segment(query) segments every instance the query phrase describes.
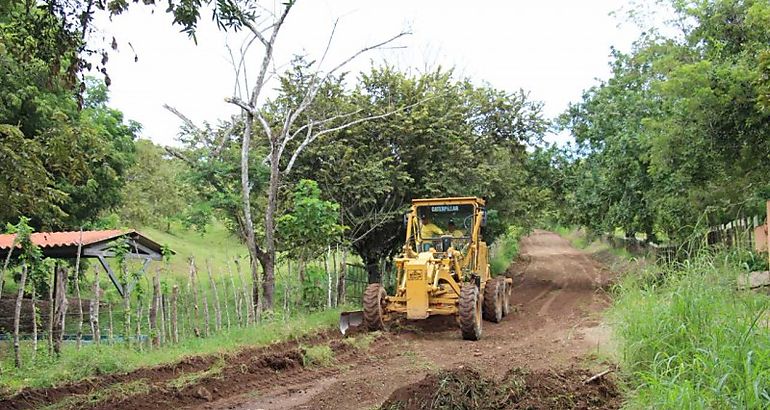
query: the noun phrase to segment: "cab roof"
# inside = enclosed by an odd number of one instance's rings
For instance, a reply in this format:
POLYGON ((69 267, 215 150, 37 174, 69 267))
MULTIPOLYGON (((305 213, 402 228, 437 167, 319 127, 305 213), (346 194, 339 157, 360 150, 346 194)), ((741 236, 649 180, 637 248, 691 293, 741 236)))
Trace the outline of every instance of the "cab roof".
POLYGON ((464 204, 475 204, 479 206, 485 206, 485 200, 481 198, 475 197, 449 197, 445 198, 433 198, 413 199, 412 204, 416 206, 425 205, 433 205, 464 204))

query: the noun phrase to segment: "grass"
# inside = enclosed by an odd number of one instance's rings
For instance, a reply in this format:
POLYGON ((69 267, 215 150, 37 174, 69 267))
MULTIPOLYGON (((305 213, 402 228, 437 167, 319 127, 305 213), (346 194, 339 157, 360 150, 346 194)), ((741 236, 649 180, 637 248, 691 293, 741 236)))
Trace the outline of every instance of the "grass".
POLYGON ((332 365, 334 361, 334 354, 330 346, 325 344, 317 345, 305 347, 302 348, 302 352, 303 366, 309 366, 326 367, 332 365))
POLYGON ((702 254, 681 264, 665 268, 650 265, 643 273, 625 276, 617 287, 615 304, 610 313, 620 344, 622 368, 632 389, 627 404, 629 408, 680 408, 684 405, 689 408, 766 408, 770 402, 770 299, 765 295, 750 291, 736 291, 736 278, 746 272, 736 262, 732 251, 714 254, 702 254))
POLYGON ((120 383, 104 388, 97 388, 87 394, 70 396, 54 404, 42 408, 41 410, 53 410, 77 408, 91 407, 107 400, 119 401, 130 396, 149 393, 150 389, 147 379, 141 379, 126 383, 120 383))
POLYGON ((347 338, 342 341, 352 347, 357 350, 367 350, 376 338, 380 336, 381 332, 377 331, 376 332, 368 333, 361 335, 357 337, 353 337, 347 338))
MULTIPOLYGON (((235 275, 235 267, 232 262, 234 257, 244 257, 248 255, 246 247, 220 223, 213 223, 204 234, 179 228, 173 229, 170 233, 150 227, 145 227, 138 229, 153 240, 169 247, 177 253, 171 257, 169 269, 176 275, 186 279, 189 271, 188 257, 194 254, 200 278, 206 278, 206 260, 210 261, 212 268, 212 274, 216 277, 226 273, 228 260, 235 275)), ((247 274, 248 262, 242 265, 243 274, 247 274)))
POLYGON ((13 368, 13 357, 11 346, 6 343, 1 348, 4 354, 0 360, 2 376, 0 380, 0 393, 7 396, 27 387, 49 387, 68 382, 80 380, 102 374, 127 372, 138 368, 176 362, 185 356, 196 355, 221 354, 234 351, 247 346, 261 346, 306 335, 328 328, 336 327, 340 310, 335 309, 295 317, 286 320, 264 321, 259 325, 228 330, 207 338, 190 338, 183 340, 179 344, 148 351, 140 351, 120 345, 84 345, 78 352, 73 344, 65 344, 61 359, 57 360, 49 357, 41 351, 33 361, 30 348, 23 349, 25 366, 20 369, 13 368))

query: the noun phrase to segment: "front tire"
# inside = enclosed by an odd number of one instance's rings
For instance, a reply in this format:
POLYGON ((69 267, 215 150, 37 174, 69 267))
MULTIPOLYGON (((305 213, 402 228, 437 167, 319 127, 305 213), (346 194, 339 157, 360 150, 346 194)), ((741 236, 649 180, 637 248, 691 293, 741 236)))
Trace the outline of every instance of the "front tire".
POLYGON ((481 316, 481 302, 478 288, 472 283, 467 283, 462 286, 459 302, 459 323, 462 336, 464 340, 471 340, 475 341, 480 339, 482 333, 481 316))
POLYGON ((371 331, 381 330, 385 329, 385 325, 384 321, 387 302, 386 298, 387 294, 383 286, 377 282, 372 284, 369 284, 365 290, 363 298, 364 322, 367 328, 371 331))

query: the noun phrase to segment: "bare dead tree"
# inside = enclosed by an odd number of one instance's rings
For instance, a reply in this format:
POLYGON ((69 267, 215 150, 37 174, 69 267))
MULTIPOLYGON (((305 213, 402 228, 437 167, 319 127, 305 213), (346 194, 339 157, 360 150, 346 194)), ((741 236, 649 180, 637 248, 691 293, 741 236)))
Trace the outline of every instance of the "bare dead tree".
MULTIPOLYGON (((228 3, 234 8, 233 17, 249 35, 236 56, 231 54, 235 78, 233 95, 225 100, 240 108, 243 125, 241 140, 241 205, 243 216, 243 226, 250 257, 250 265, 253 283, 257 289, 252 295, 253 303, 259 308, 272 309, 275 284, 276 247, 275 234, 279 188, 284 176, 290 173, 296 161, 305 149, 318 139, 364 122, 384 118, 409 107, 398 107, 385 113, 361 117, 361 110, 329 116, 325 118, 305 118, 323 86, 351 61, 370 51, 384 47, 410 33, 403 31, 388 39, 362 48, 327 71, 321 71, 336 31, 336 22, 314 73, 310 75, 303 95, 296 106, 286 108, 282 118, 272 124, 268 121, 265 107, 261 105, 262 93, 269 78, 275 73, 274 52, 278 35, 297 0, 282 3, 273 13, 263 6, 258 14, 251 10, 239 9, 242 5, 234 2, 228 3), (255 128, 259 128, 269 144, 269 152, 264 162, 269 165, 270 172, 264 221, 264 237, 260 246, 257 241, 251 207, 251 182, 249 172, 251 139, 255 132, 255 128), (261 62, 252 70, 245 64, 254 44, 262 45, 261 62), (257 262, 262 266, 263 278, 259 278, 257 262), (282 159, 287 164, 281 167, 282 159), (260 301, 260 286, 263 295, 260 301)), ((193 132, 202 131, 192 121, 177 110, 167 106, 193 132)), ((218 154, 231 139, 224 135, 212 152, 218 154)))

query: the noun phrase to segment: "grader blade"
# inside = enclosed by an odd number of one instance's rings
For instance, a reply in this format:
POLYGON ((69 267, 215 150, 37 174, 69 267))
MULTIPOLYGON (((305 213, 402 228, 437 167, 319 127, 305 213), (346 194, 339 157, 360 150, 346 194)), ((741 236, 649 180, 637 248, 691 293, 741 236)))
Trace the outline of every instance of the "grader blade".
POLYGON ((339 328, 342 334, 345 335, 347 330, 352 327, 356 327, 360 326, 363 322, 364 318, 363 311, 360 310, 356 311, 349 311, 341 312, 339 322, 339 328))

